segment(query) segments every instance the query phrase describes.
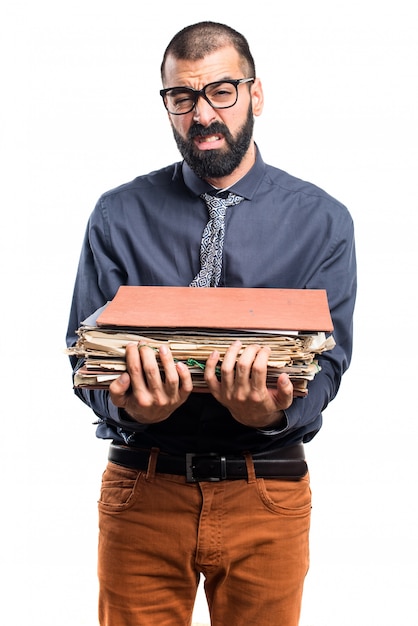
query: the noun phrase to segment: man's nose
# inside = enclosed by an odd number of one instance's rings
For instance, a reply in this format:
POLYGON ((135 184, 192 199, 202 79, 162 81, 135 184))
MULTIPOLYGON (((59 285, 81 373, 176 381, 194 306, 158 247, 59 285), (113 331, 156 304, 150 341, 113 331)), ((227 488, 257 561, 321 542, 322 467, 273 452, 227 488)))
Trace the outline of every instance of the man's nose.
POLYGON ((204 126, 207 126, 217 118, 216 111, 204 97, 199 96, 193 111, 193 120, 199 123, 204 126))

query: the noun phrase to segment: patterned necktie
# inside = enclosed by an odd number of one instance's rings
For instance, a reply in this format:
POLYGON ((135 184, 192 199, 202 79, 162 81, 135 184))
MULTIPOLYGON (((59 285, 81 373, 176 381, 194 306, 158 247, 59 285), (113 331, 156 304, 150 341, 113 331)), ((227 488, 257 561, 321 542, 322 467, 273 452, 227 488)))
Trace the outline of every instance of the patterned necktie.
POLYGON ((199 196, 206 202, 208 209, 210 218, 203 232, 200 251, 200 257, 201 269, 190 284, 191 287, 216 287, 219 283, 221 277, 223 248, 225 228, 225 216, 227 207, 239 204, 244 198, 229 191, 227 197, 216 196, 206 193, 199 196))

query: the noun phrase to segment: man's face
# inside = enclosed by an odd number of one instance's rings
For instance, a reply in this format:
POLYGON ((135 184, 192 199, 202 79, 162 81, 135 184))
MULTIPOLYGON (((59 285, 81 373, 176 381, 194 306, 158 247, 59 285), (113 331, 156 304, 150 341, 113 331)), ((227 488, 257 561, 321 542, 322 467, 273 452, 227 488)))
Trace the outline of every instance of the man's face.
POLYGON ((252 137, 254 122, 251 105, 248 109, 246 122, 237 132, 236 136, 232 135, 225 123, 214 121, 207 128, 196 122, 190 128, 186 139, 177 131, 173 123, 172 128, 179 152, 198 177, 205 179, 216 179, 228 176, 238 168, 248 151, 252 137), (195 143, 195 137, 200 142, 210 140, 216 142, 214 138, 222 136, 225 144, 223 148, 201 150, 195 143))
MULTIPOLYGON (((238 101, 233 107, 225 109, 214 109, 204 98, 199 98, 192 112, 182 115, 169 115, 175 139, 180 152, 193 171, 200 177, 207 180, 215 180, 225 182, 225 178, 232 176, 236 179, 250 169, 254 161, 254 148, 252 138, 254 121, 253 116, 262 113, 262 91, 260 82, 257 78, 254 84, 243 84, 238 86, 238 101)), ((186 86, 199 90, 209 83, 225 79, 250 78, 243 70, 243 63, 235 49, 231 45, 218 50, 199 61, 178 60, 168 56, 165 67, 164 87, 186 86)))

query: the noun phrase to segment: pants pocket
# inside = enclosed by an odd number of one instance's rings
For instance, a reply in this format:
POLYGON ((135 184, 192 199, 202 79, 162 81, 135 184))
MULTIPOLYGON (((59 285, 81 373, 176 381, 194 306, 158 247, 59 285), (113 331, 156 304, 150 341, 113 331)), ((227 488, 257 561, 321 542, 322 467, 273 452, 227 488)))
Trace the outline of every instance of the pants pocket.
POLYGON ((259 495, 265 507, 274 513, 289 517, 303 517, 310 514, 311 508, 311 492, 309 480, 309 474, 299 480, 295 480, 257 479, 257 487, 259 495))
POLYGON ((100 509, 107 512, 114 511, 116 512, 125 510, 131 507, 137 499, 139 490, 139 478, 141 471, 125 467, 109 462, 102 476, 100 495, 98 503, 100 509))

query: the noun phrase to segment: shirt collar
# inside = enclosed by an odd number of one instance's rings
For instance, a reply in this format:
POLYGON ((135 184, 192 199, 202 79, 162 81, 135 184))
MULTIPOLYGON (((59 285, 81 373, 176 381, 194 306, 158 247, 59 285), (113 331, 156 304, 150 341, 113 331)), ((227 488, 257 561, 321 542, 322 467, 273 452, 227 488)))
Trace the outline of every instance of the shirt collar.
MULTIPOLYGON (((263 177, 265 169, 265 164, 256 145, 256 160, 254 164, 247 174, 229 188, 227 189, 249 200, 252 199, 263 177)), ((213 187, 194 173, 185 161, 183 161, 182 168, 184 181, 189 190, 195 195, 199 196, 203 193, 213 191, 213 187)))

